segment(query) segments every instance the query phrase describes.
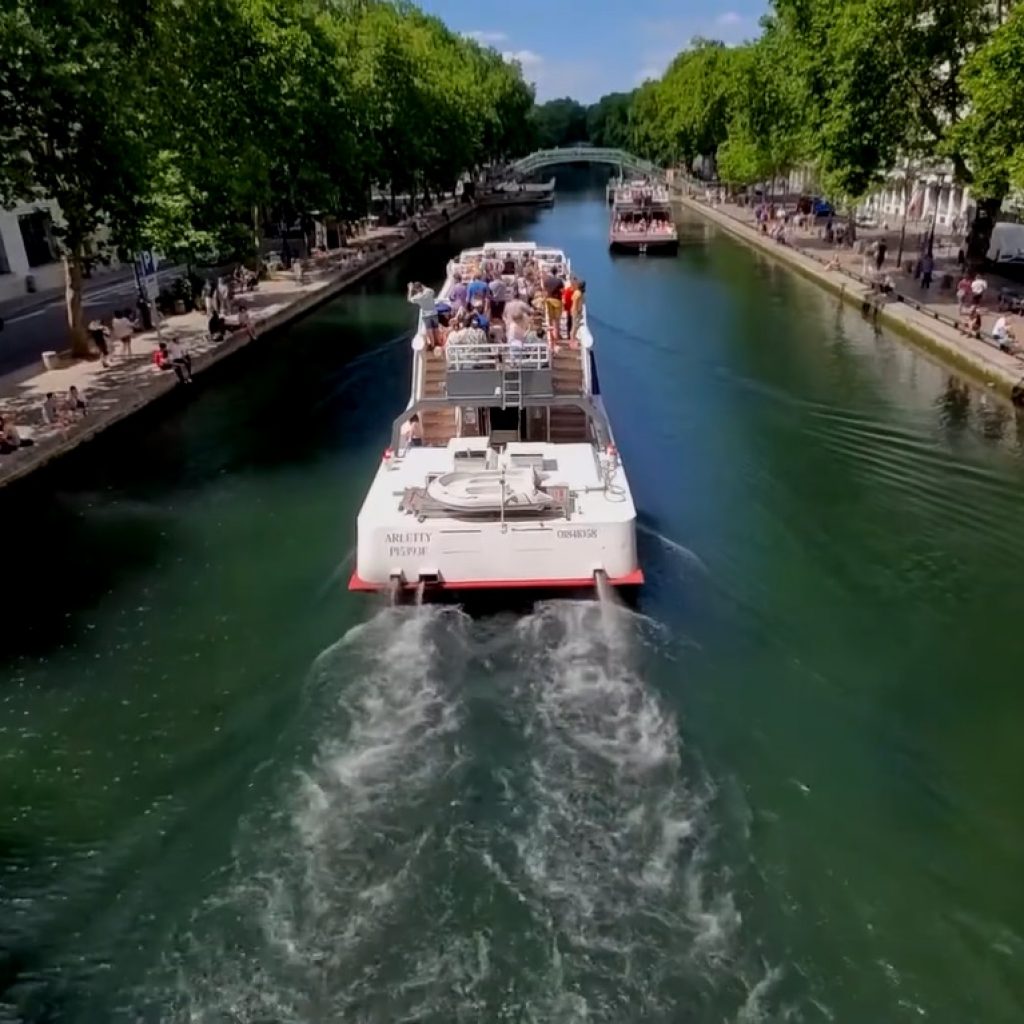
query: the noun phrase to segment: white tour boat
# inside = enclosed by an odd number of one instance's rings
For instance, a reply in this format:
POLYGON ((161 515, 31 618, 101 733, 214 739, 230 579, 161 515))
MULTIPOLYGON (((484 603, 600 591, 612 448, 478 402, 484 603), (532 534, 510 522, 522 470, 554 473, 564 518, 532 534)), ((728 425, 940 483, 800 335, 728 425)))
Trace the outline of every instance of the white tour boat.
MULTIPOLYGON (((391 438, 357 519, 357 561, 349 589, 368 591, 424 585, 456 591, 489 588, 579 588, 603 580, 612 586, 636 587, 644 581, 637 557, 634 503, 602 401, 594 354, 594 340, 583 310, 573 343, 563 335, 554 343, 542 312, 532 312, 530 334, 507 341, 503 324, 450 334, 442 347, 429 351, 430 333, 422 318, 412 344, 412 384, 408 407, 394 422, 391 438)), ((562 250, 509 241, 466 250, 451 262, 437 304, 444 310, 461 280, 467 283, 478 269, 484 277, 503 277, 508 297, 523 289, 527 276, 569 278, 570 265, 562 250)))
POLYGON ((662 253, 673 254, 678 251, 678 235, 674 220, 670 192, 666 186, 642 181, 633 181, 615 186, 612 205, 609 241, 612 251, 648 254, 662 253))

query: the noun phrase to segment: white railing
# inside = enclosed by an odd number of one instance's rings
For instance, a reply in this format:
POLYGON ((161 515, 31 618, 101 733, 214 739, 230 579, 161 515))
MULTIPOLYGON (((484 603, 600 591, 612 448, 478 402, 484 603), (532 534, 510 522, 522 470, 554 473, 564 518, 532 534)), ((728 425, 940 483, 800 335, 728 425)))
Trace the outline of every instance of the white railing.
POLYGON ((550 366, 550 352, 547 342, 541 341, 491 343, 481 343, 459 339, 453 340, 450 335, 444 347, 449 369, 455 370, 512 368, 519 369, 540 369, 550 366))

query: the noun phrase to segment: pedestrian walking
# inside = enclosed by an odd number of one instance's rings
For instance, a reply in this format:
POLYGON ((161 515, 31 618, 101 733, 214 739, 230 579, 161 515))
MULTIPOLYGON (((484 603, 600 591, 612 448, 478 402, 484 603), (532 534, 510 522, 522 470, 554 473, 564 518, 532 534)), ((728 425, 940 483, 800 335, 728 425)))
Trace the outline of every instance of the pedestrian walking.
POLYGON ((111 338, 115 343, 120 342, 122 349, 122 354, 126 356, 131 355, 132 349, 132 340, 135 326, 129 316, 129 310, 117 310, 114 315, 111 325, 111 338))
POLYGON ((110 329, 98 318, 94 318, 89 324, 87 329, 90 336, 100 353, 103 367, 109 367, 109 353, 108 340, 110 336, 110 329))
POLYGON ((976 273, 971 283, 971 298, 973 307, 977 308, 982 305, 984 296, 988 286, 987 282, 980 273, 976 273))
POLYGON ((932 282, 934 270, 934 259, 931 252, 927 252, 921 259, 921 288, 925 291, 929 290, 932 282))

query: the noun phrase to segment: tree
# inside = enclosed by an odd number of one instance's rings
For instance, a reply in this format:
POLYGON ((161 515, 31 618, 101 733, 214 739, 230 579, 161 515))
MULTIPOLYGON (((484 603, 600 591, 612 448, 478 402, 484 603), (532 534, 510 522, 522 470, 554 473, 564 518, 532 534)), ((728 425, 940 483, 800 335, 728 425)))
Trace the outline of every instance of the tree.
POLYGON ((630 114, 634 93, 630 93, 612 93, 601 97, 597 102, 588 108, 586 118, 587 137, 594 146, 629 150, 631 142, 630 114))
POLYGON ((697 157, 713 157, 728 136, 733 82, 739 51, 725 47, 723 43, 696 38, 691 45, 674 59, 662 79, 644 84, 636 93, 631 113, 633 139, 644 156, 664 162, 683 162, 690 166, 697 157))
POLYGON ((82 306, 82 281, 91 247, 102 257, 101 228, 107 228, 120 245, 129 246, 137 241, 155 144, 153 126, 155 98, 147 60, 155 39, 159 4, 150 0, 24 0, 0 12, 0 176, 0 199, 7 204, 20 200, 55 199, 62 219, 55 227, 66 266, 68 318, 74 354, 89 353, 82 306))
POLYGON ((729 104, 730 114, 726 140, 718 149, 717 159, 719 172, 724 180, 737 184, 763 180, 773 181, 790 170, 810 152, 805 126, 803 86, 788 57, 784 39, 775 22, 766 19, 764 35, 754 44, 737 49, 734 56, 732 94, 729 104))
POLYGON ((995 30, 987 42, 969 58, 964 68, 963 87, 968 103, 968 114, 955 131, 955 139, 971 169, 973 185, 980 197, 979 210, 981 224, 976 224, 969 245, 972 258, 981 259, 987 250, 992 224, 1002 201, 1012 187, 1024 188, 1024 77, 1024 8, 1018 7, 1011 12, 1007 21, 995 30))
POLYGON ((542 149, 557 148, 588 140, 587 127, 587 109, 576 101, 569 98, 562 98, 549 101, 534 108, 532 118, 535 128, 537 144, 542 149))

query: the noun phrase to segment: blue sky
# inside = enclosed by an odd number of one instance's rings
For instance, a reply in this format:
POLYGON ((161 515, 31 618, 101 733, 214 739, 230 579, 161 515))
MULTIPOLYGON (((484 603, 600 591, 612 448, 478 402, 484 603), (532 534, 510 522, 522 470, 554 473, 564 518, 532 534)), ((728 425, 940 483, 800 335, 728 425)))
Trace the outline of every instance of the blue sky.
POLYGON ((698 34, 735 44, 758 34, 758 20, 767 8, 767 0, 578 0, 574 3, 553 3, 548 0, 519 0, 501 9, 477 0, 418 0, 419 7, 442 18, 451 27, 520 60, 526 77, 535 83, 539 101, 569 95, 588 104, 607 92, 629 90, 648 77, 659 75, 676 53, 698 34))

